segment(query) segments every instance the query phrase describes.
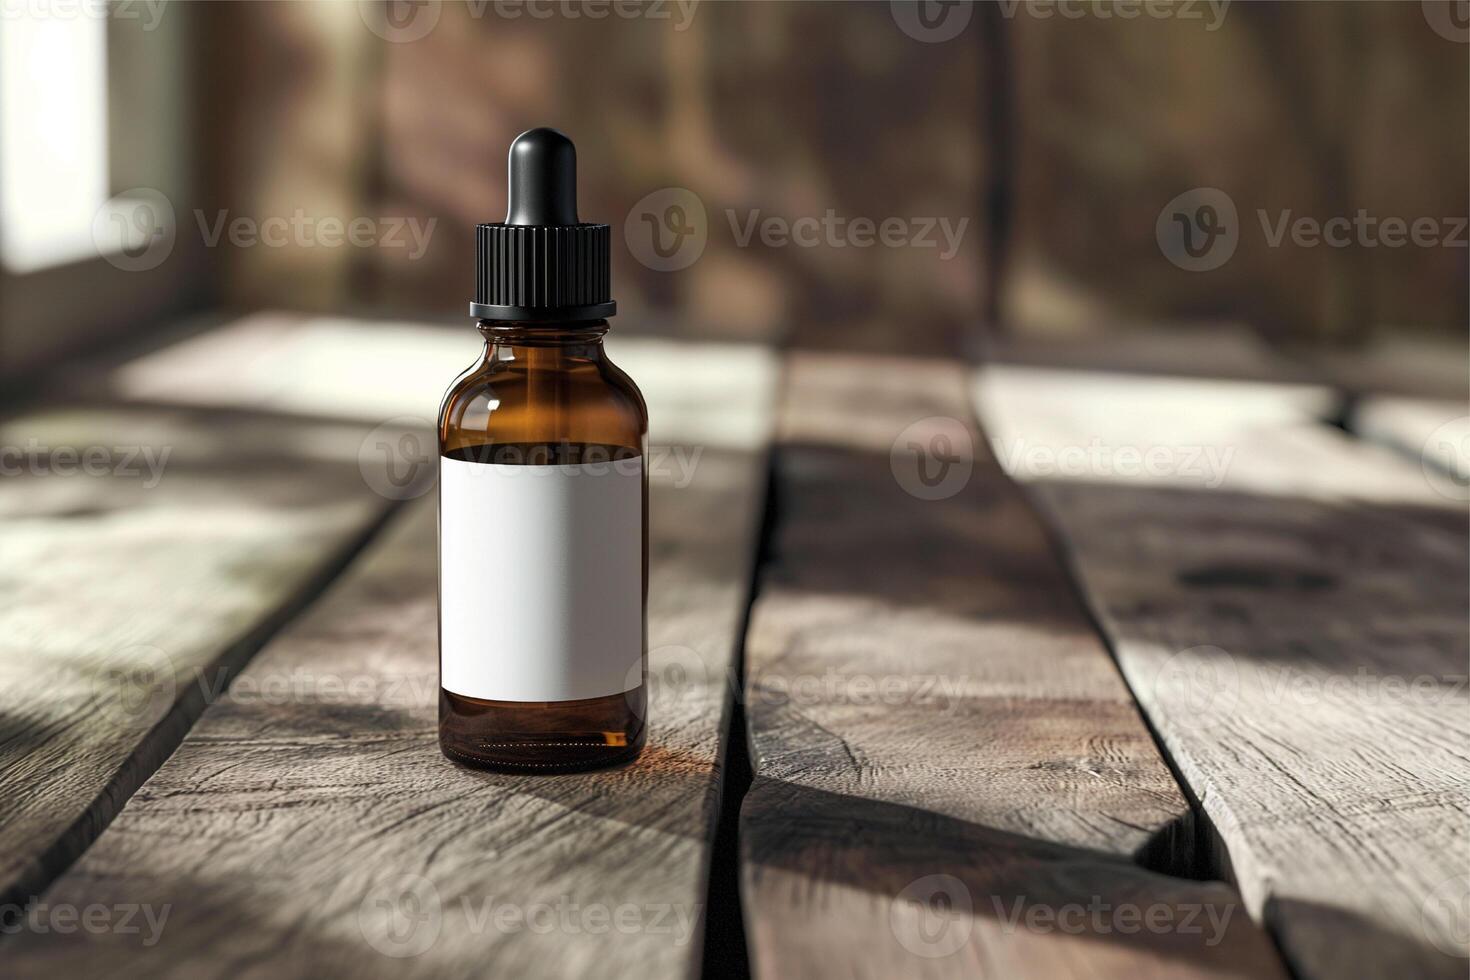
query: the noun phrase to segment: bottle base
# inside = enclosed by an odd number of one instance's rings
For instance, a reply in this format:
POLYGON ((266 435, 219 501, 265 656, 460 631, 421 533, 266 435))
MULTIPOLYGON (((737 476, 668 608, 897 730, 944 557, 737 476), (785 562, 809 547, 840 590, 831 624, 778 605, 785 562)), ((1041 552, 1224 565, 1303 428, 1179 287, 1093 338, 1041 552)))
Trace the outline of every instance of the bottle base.
POLYGON ((573 772, 627 764, 639 756, 645 741, 643 688, 616 695, 582 701, 551 703, 502 702, 473 699, 441 689, 439 743, 444 756, 459 765, 478 769, 509 772, 573 772))
POLYGON ((441 738, 440 747, 445 758, 458 765, 477 770, 512 773, 572 773, 625 765, 637 759, 643 748, 642 743, 630 746, 615 746, 557 742, 497 743, 473 747, 449 744, 441 738), (549 760, 543 753, 555 753, 556 757, 549 760))

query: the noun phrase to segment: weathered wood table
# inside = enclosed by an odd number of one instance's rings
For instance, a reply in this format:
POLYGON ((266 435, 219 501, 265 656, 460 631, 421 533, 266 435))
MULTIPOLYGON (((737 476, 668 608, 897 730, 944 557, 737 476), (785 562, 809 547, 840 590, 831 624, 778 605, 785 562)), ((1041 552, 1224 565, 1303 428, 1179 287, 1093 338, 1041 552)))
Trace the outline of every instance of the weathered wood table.
POLYGON ((1365 378, 1361 364, 1283 357, 1225 329, 1208 340, 1001 348, 978 371, 959 363, 610 337, 611 353, 645 388, 651 411, 650 747, 634 767, 580 775, 508 776, 458 770, 437 752, 432 417, 441 385, 476 353, 464 331, 263 314, 196 333, 80 375, 1 421, 0 608, 0 976, 504 976, 1465 977, 1470 926, 1470 751, 1466 484, 1453 451, 1468 413, 1452 381, 1422 395, 1365 378))

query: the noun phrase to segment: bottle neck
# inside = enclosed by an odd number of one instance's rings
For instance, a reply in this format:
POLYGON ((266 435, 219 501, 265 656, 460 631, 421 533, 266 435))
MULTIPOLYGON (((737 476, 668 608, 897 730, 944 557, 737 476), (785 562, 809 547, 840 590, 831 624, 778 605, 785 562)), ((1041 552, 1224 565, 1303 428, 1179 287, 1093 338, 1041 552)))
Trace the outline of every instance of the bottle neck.
POLYGON ((606 320, 559 323, 526 323, 480 320, 476 326, 486 341, 485 356, 487 360, 514 359, 551 366, 575 360, 601 360, 604 353, 603 338, 610 327, 606 320))

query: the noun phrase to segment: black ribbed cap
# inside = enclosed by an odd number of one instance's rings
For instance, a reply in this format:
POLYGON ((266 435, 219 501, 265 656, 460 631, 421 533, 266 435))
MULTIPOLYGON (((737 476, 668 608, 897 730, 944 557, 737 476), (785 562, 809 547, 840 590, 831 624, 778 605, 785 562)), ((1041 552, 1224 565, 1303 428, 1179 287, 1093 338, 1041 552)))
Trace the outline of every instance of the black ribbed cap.
POLYGON ((512 143, 509 154, 509 201, 506 222, 479 224, 476 230, 476 291, 469 315, 482 319, 524 321, 563 321, 600 319, 613 315, 617 308, 610 295, 610 226, 578 222, 576 203, 576 158, 573 142, 555 129, 541 128, 525 131, 512 143))

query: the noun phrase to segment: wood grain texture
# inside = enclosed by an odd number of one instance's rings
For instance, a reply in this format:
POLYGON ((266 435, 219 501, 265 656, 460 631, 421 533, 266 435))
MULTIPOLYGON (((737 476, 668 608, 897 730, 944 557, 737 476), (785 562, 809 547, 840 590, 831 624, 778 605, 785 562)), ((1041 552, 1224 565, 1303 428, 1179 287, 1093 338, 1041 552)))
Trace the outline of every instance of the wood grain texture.
POLYGON ((301 598, 319 588, 383 515, 390 502, 368 490, 355 459, 365 431, 358 426, 286 425, 216 413, 137 410, 115 405, 107 409, 41 410, 0 424, 0 450, 6 470, 0 493, 0 746, 0 904, 25 903, 92 841, 141 781, 169 754, 203 707, 210 685, 221 685, 301 598))
POLYGON ((1187 870, 1194 856, 1190 809, 1151 741, 1132 699, 1021 496, 989 456, 972 421, 965 370, 953 363, 797 354, 789 360, 778 429, 775 533, 748 634, 746 704, 755 779, 742 808, 742 894, 754 972, 759 978, 818 976, 1277 976, 1275 955, 1225 885, 1170 878, 1149 868, 1187 870), (1158 928, 1123 930, 1112 916, 1154 909, 1158 928))
POLYGON ((772 365, 759 351, 725 351, 720 384, 705 384, 695 364, 709 352, 655 348, 619 361, 648 392, 655 427, 650 458, 650 740, 641 760, 630 767, 578 775, 508 775, 472 772, 446 762, 437 747, 436 558, 433 499, 414 503, 315 605, 259 654, 81 860, 43 898, 53 906, 135 904, 167 916, 153 943, 143 934, 25 932, 2 949, 10 976, 237 977, 322 976, 692 976, 699 969, 710 843, 720 804, 724 732, 733 698, 729 679, 744 615, 765 484, 766 454, 717 441, 667 443, 665 435, 698 433, 700 413, 720 398, 719 438, 766 432, 772 365))
POLYGON ((1298 977, 1464 977, 1465 905, 1470 896, 1470 697, 1466 693, 1467 529, 1463 506, 1436 492, 1420 470, 1389 451, 1310 422, 1275 398, 1171 379, 1156 384, 1090 372, 984 370, 976 391, 983 418, 1001 442, 1021 440, 1059 452, 1073 446, 1163 448, 1168 465, 1145 477, 1104 465, 1066 475, 1015 465, 1055 526, 1134 693, 1209 822, 1221 868, 1238 886, 1253 916, 1269 926, 1298 977), (1183 470, 1184 451, 1212 448, 1231 460, 1213 483, 1183 470))

